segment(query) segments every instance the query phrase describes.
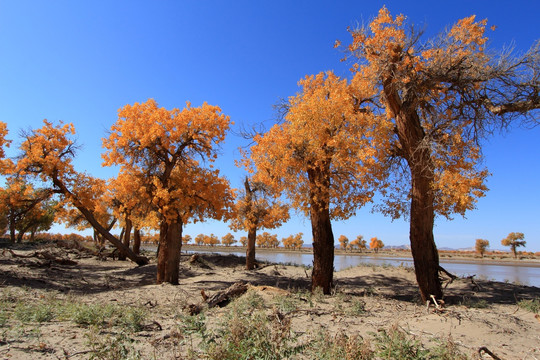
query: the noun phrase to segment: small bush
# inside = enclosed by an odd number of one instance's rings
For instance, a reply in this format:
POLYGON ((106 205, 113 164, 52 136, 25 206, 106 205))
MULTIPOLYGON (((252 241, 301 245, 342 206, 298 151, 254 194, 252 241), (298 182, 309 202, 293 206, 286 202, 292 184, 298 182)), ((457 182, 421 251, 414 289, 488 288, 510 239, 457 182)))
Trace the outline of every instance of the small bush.
POLYGON ((486 300, 482 299, 476 300, 468 298, 464 298, 462 305, 467 307, 470 308, 481 309, 485 309, 490 307, 490 305, 486 300))
POLYGON ((436 339, 437 345, 429 350, 429 359, 438 360, 466 360, 469 358, 461 352, 451 337, 448 337, 446 340, 436 339))
POLYGON ((137 332, 142 331, 146 317, 146 312, 144 308, 130 307, 123 312, 118 322, 118 325, 127 329, 130 331, 137 332))
POLYGON ((215 331, 203 337, 203 348, 210 359, 224 360, 233 359, 260 359, 275 360, 287 358, 301 351, 302 347, 293 345, 297 340, 296 335, 290 331, 290 319, 276 310, 272 315, 267 315, 263 307, 264 301, 257 293, 248 291, 244 296, 230 304, 228 311, 215 331))
POLYGON ((335 359, 355 359, 362 360, 373 359, 373 352, 368 341, 364 341, 362 337, 355 335, 350 336, 341 332, 332 337, 328 331, 324 331, 321 329, 307 347, 304 353, 309 359, 334 360, 335 359))
POLYGON ((66 310, 69 320, 73 321, 77 324, 83 326, 112 326, 117 318, 119 312, 117 307, 111 304, 104 305, 98 304, 75 303, 74 305, 68 306, 66 310))
POLYGON ((365 310, 366 303, 362 299, 354 298, 351 302, 350 306, 347 309, 346 313, 349 315, 361 315, 366 313, 366 308, 365 310))
POLYGON ((523 309, 537 314, 538 313, 540 312, 540 298, 534 298, 536 299, 526 300, 521 300, 517 303, 519 307, 523 309))
POLYGON ((374 341, 376 350, 375 351, 375 355, 384 359, 395 359, 406 360, 423 359, 427 358, 428 351, 424 349, 419 341, 408 336, 404 331, 400 330, 396 327, 393 327, 390 331, 382 330, 377 334, 376 333, 374 341))
POLYGON ((297 310, 299 306, 298 301, 296 298, 289 296, 277 296, 274 300, 277 308, 281 313, 288 314, 297 310))
POLYGON ((90 359, 105 360, 137 360, 141 359, 140 352, 137 351, 134 346, 134 341, 123 333, 103 336, 95 330, 87 335, 88 343, 92 350, 90 357, 90 359))
POLYGON ((14 311, 15 318, 24 323, 33 322, 40 323, 50 321, 55 317, 55 309, 51 304, 39 302, 40 303, 30 303, 28 304, 20 302, 22 303, 17 304, 14 311))

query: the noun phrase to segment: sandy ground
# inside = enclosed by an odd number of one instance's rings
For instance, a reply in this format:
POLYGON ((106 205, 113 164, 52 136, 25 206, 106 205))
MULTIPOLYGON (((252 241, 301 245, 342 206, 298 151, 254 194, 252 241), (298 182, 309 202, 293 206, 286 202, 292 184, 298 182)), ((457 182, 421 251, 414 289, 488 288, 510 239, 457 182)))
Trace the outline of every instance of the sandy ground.
MULTIPOLYGON (((474 283, 466 279, 454 281, 445 290, 445 307, 440 309, 420 303, 413 271, 408 268, 360 266, 335 273, 336 294, 312 299, 304 310, 293 311, 291 315, 292 330, 306 338, 320 327, 335 333, 342 332, 368 337, 370 333, 397 326, 424 343, 451 338, 460 349, 472 358, 491 359, 489 355, 478 355, 478 348, 486 347, 503 359, 540 359, 540 321, 538 316, 517 306, 516 302, 523 299, 540 298, 540 288, 478 280, 474 283), (365 312, 352 315, 343 310, 357 301, 365 303, 365 312)), ((47 259, 22 256, 35 254, 38 249, 31 247, 14 247, 12 253, 0 247, 0 295, 4 308, 17 305, 8 302, 21 296, 31 302, 51 297, 59 301, 112 304, 146 308, 145 329, 133 334, 134 344, 144 359, 167 359, 182 358, 184 344, 177 335, 180 315, 188 305, 202 302, 201 290, 210 296, 240 281, 247 282, 267 298, 300 293, 308 294, 310 270, 302 267, 266 264, 254 271, 245 271, 243 258, 208 254, 200 255, 200 261, 191 262, 188 255, 182 257, 179 286, 155 284, 156 265, 153 260, 149 265, 139 267, 127 261, 100 260, 73 250, 44 249, 60 258, 70 259, 77 263, 63 265, 47 259)), ((92 357, 88 328, 69 321, 53 320, 49 322, 21 325, 18 320, 11 318, 0 328, 0 359, 86 359, 92 357)), ((226 308, 208 309, 207 317, 218 317, 226 308)), ((111 334, 99 333, 103 337, 111 334)))

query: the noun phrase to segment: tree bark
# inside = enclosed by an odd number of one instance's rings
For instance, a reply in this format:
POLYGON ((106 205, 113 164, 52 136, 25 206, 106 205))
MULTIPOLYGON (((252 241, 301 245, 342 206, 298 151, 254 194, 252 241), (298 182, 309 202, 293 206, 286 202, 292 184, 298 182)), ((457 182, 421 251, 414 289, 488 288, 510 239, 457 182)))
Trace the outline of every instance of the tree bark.
MULTIPOLYGON (((122 242, 123 245, 124 243, 125 229, 127 228, 123 227, 119 236, 119 241, 122 242)), ((118 256, 118 260, 122 261, 127 259, 123 252, 119 252, 118 256)))
MULTIPOLYGON (((255 267, 256 240, 257 224, 255 223, 251 223, 248 229, 248 236, 246 254, 246 270, 253 270, 255 267)), ((246 199, 247 207, 246 212, 247 216, 250 216, 252 210, 253 192, 250 186, 249 179, 246 175, 244 183, 246 195, 246 199)))
POLYGON ((15 243, 16 241, 16 232, 15 234, 16 228, 16 224, 14 219, 13 219, 11 215, 9 219, 9 223, 10 239, 11 243, 15 243))
POLYGON ((383 83, 383 87, 386 101, 396 120, 396 131, 400 146, 400 154, 407 162, 411 176, 410 241, 416 276, 423 302, 431 300, 430 294, 437 299, 442 299, 442 285, 439 276, 439 255, 434 241, 433 230, 435 213, 434 206, 434 196, 432 186, 434 180, 432 159, 429 147, 424 143, 426 135, 419 116, 413 105, 402 101, 397 90, 394 85, 392 75, 383 83))
POLYGON ((140 229, 136 228, 135 228, 134 232, 133 251, 135 254, 139 255, 140 253, 141 237, 141 233, 140 229))
POLYGON ((334 240, 330 218, 328 196, 329 180, 319 169, 309 169, 308 174, 309 180, 312 187, 311 193, 310 214, 312 229, 314 261, 312 275, 312 292, 317 288, 322 288, 323 294, 330 294, 333 284, 334 258, 334 240))
MULTIPOLYGON (((128 249, 131 241, 131 237, 132 223, 130 219, 126 217, 125 221, 125 225, 123 237, 122 241, 124 246, 128 249)), ((125 252, 121 251, 120 250, 119 256, 119 260, 121 260, 125 261, 127 256, 125 252)))
POLYGON ((178 219, 170 224, 163 218, 160 227, 160 236, 158 253, 157 276, 157 283, 160 284, 166 282, 174 285, 178 285, 179 275, 179 269, 182 241, 182 221, 178 219))
POLYGON ((411 176, 410 239, 416 277, 423 302, 430 300, 432 295, 437 299, 442 299, 442 285, 439 276, 439 256, 434 239, 433 232, 435 213, 434 205, 435 201, 432 187, 434 180, 433 165, 429 148, 423 144, 425 134, 416 111, 403 112, 396 117, 396 123, 401 146, 409 167, 411 176))
POLYGON ((434 217, 434 201, 431 186, 431 182, 423 176, 413 177, 411 207, 410 234, 411 249, 414 262, 416 277, 423 302, 430 300, 432 295, 437 299, 442 299, 443 294, 441 282, 439 276, 439 257, 433 235, 434 217))
POLYGON ((249 270, 253 270, 255 267, 255 257, 256 249, 255 251, 256 245, 256 227, 251 227, 248 232, 248 236, 246 254, 246 269, 249 270))

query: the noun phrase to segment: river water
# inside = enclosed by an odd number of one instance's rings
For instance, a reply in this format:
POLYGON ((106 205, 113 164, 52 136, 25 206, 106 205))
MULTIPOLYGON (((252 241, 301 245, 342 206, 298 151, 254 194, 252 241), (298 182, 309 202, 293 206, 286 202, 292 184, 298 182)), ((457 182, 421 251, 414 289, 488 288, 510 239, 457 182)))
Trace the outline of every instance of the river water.
MULTIPOLYGON (((537 265, 524 263, 517 266, 513 264, 490 264, 487 259, 484 263, 479 261, 469 263, 465 262, 460 262, 446 261, 443 257, 440 261, 441 266, 451 273, 461 276, 468 276, 475 275, 476 278, 503 282, 509 282, 538 287, 540 288, 540 266, 537 265)), ((405 266, 412 267, 413 263, 411 258, 401 257, 384 257, 345 255, 335 255, 334 267, 336 271, 364 264, 399 266, 405 266)), ((288 263, 300 265, 307 265, 311 266, 313 262, 313 254, 288 253, 272 252, 259 252, 255 255, 257 259, 274 263, 288 263)), ((239 256, 245 256, 245 252, 221 252, 217 251, 216 253, 225 254, 233 254, 239 256)))

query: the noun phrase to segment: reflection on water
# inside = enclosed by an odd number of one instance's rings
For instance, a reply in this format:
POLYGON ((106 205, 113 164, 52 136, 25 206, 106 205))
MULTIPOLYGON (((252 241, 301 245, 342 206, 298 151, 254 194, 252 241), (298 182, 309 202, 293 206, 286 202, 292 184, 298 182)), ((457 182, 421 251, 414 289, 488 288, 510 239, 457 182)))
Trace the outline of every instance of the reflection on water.
MULTIPOLYGON (((507 281, 532 286, 540 287, 540 267, 489 264, 474 262, 476 263, 464 263, 446 262, 441 258, 441 265, 450 272, 459 276, 467 276, 474 275, 478 278, 503 282, 507 281)), ((334 265, 336 271, 338 271, 363 264, 402 266, 412 267, 413 263, 411 258, 399 257, 380 257, 364 256, 336 255, 334 265)), ((261 252, 256 254, 256 258, 260 260, 276 263, 287 263, 312 266, 313 260, 313 254, 266 252, 261 252)), ((223 254, 233 254, 239 256, 245 256, 245 252, 217 252, 223 254)))

